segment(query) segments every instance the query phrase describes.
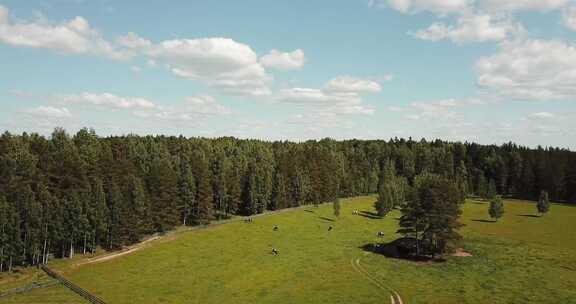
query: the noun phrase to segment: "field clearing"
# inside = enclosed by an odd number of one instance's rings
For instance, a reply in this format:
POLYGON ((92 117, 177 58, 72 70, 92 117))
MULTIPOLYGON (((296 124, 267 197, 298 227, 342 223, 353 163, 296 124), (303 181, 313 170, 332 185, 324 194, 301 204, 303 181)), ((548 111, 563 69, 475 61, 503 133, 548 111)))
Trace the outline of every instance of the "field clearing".
MULTIPOLYGON (((399 212, 394 212, 384 219, 372 217, 374 197, 369 196, 343 200, 341 218, 334 222, 331 204, 256 218, 253 224, 237 222, 179 234, 153 241, 140 250, 111 260, 74 267, 78 260, 58 261, 50 266, 63 272, 66 277, 110 303, 383 303, 390 303, 390 289, 398 292, 405 303, 576 303, 576 207, 553 205, 549 214, 541 218, 535 217, 534 202, 505 200, 505 216, 497 223, 487 222, 487 203, 469 200, 464 206, 463 224, 464 247, 473 257, 452 257, 445 263, 427 264, 391 259, 363 251, 361 247, 367 243, 395 240, 399 212), (378 284, 367 278, 353 263, 366 271, 378 284), (269 252, 275 247, 281 252, 277 257, 269 252), (368 212, 352 216, 352 209, 368 212), (378 231, 386 232, 384 238, 376 237, 378 231), (279 225, 279 231, 271 230, 274 225, 279 225)), ((3 299, 0 303, 83 303, 72 293, 57 286, 3 299)))

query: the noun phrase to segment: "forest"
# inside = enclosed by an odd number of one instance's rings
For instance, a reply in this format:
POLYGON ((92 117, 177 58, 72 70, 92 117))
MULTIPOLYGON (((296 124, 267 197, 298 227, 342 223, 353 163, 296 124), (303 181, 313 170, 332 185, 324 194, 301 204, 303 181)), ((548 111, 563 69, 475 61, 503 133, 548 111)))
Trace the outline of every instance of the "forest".
POLYGON ((77 253, 93 252, 100 247, 111 251, 136 242, 147 235, 166 232, 180 225, 199 225, 234 215, 251 215, 267 211, 332 201, 337 198, 376 193, 382 188, 385 177, 391 166, 408 184, 412 184, 418 175, 427 172, 453 181, 464 195, 487 197, 487 193, 495 191, 502 196, 535 200, 544 189, 555 202, 576 202, 576 153, 564 149, 540 147, 533 149, 509 143, 500 146, 469 143, 404 139, 339 141, 328 139, 299 142, 278 141, 274 142, 226 137, 216 139, 134 135, 99 137, 93 129, 83 129, 70 136, 64 129, 56 128, 49 138, 36 134, 15 135, 5 132, 0 138, 0 271, 10 271, 13 267, 44 263, 50 258, 72 257, 77 253))

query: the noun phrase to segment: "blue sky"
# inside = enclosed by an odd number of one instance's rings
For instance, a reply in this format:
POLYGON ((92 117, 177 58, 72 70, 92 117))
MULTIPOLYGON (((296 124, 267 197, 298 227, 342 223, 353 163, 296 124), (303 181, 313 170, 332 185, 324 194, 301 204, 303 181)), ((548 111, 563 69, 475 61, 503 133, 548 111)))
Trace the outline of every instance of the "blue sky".
POLYGON ((569 0, 395 0, 323 1, 148 1, 81 0, 0 1, 0 129, 18 133, 23 131, 49 134, 54 127, 61 126, 73 132, 82 127, 93 127, 101 135, 134 133, 216 137, 221 136, 299 140, 314 138, 379 138, 404 137, 472 141, 488 144, 511 141, 530 146, 542 145, 576 148, 576 99, 576 3, 569 0))

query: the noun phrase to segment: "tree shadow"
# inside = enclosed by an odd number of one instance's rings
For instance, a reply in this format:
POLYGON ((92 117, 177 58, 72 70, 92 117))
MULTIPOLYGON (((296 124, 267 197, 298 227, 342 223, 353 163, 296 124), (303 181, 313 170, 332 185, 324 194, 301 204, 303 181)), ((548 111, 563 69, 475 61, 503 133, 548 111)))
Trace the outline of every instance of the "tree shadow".
POLYGON ((415 245, 414 239, 408 238, 400 238, 388 243, 369 243, 359 247, 361 249, 366 252, 369 252, 382 255, 388 258, 392 258, 417 262, 434 262, 438 263, 447 261, 442 257, 422 255, 417 255, 413 254, 415 245))
POLYGON ((359 211, 358 215, 368 218, 373 219, 382 219, 382 217, 378 215, 378 214, 374 212, 364 211, 359 211))
POLYGON ((541 216, 530 214, 519 214, 516 216, 527 217, 539 218, 541 216))
POLYGON ((336 220, 322 216, 319 216, 320 219, 327 221, 333 222, 336 220))
POLYGON ((315 213, 315 211, 307 209, 303 211, 306 211, 304 212, 315 213))
POLYGON ((488 223, 495 223, 497 222, 492 220, 478 219, 472 219, 471 221, 479 222, 488 223))

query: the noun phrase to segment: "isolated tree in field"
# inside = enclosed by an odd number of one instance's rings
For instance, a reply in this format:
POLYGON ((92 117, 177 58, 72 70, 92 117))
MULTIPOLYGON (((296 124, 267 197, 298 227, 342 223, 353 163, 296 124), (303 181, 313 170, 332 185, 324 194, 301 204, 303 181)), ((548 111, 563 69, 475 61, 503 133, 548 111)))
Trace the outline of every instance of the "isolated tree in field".
POLYGON ((463 225, 458 221, 462 212, 460 208, 459 190, 455 183, 443 177, 432 174, 425 173, 415 177, 414 187, 408 200, 402 209, 402 215, 400 221, 400 228, 397 232, 416 240, 416 254, 432 254, 443 253, 453 248, 452 244, 462 238, 456 231, 463 225))
POLYGON ((335 217, 338 218, 340 216, 340 212, 341 206, 340 199, 338 198, 336 198, 333 203, 333 212, 335 217))
POLYGON ((496 197, 497 193, 496 186, 494 179, 490 179, 488 186, 486 198, 491 200, 496 197))
POLYGON ((541 216, 548 212, 550 208, 550 204, 548 192, 544 190, 542 190, 540 194, 539 200, 538 200, 537 204, 537 208, 538 212, 540 215, 541 216))
POLYGON ((489 213, 490 217, 496 221, 500 218, 501 218, 504 213, 504 209, 503 202, 501 196, 497 196, 490 200, 489 213))

